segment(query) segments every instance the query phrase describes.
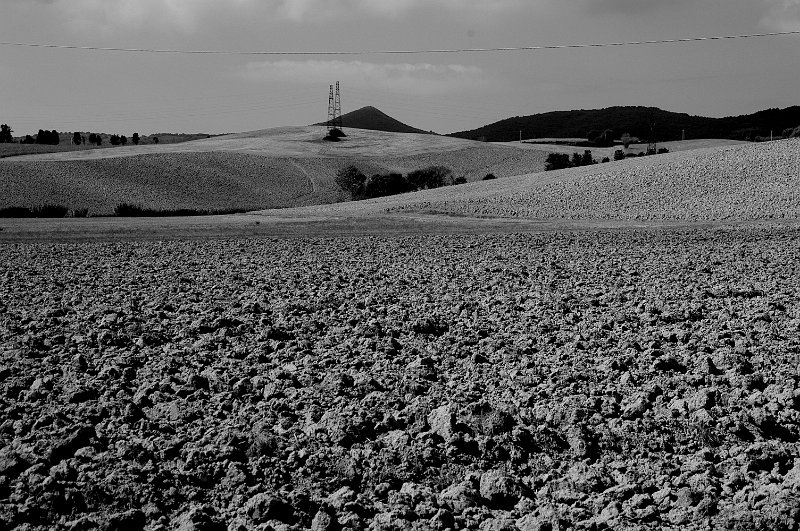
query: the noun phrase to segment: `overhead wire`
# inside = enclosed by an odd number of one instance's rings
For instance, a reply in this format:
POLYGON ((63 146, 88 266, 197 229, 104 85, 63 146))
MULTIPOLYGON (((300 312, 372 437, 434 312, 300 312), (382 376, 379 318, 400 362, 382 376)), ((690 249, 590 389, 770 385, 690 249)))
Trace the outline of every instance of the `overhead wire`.
POLYGON ((43 43, 0 41, 1 46, 112 52, 170 54, 214 55, 267 56, 339 56, 384 55, 437 54, 505 52, 614 47, 682 43, 740 39, 777 36, 800 35, 800 30, 789 31, 716 36, 706 36, 682 38, 596 43, 559 44, 501 47, 469 48, 370 50, 345 50, 337 51, 323 50, 309 51, 265 50, 248 51, 234 50, 201 50, 111 47, 71 45, 43 43))

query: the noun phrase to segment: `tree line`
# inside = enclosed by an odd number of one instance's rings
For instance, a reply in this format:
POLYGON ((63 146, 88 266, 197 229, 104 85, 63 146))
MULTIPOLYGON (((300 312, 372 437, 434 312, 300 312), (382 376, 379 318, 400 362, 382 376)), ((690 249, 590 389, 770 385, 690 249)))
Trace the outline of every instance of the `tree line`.
POLYGON ((336 174, 335 181, 344 191, 348 192, 353 200, 366 199, 400 194, 419 190, 437 188, 445 186, 463 184, 467 182, 464 176, 455 177, 449 168, 442 166, 434 166, 410 172, 406 177, 399 173, 376 174, 368 177, 356 167, 351 165, 341 169, 336 174))
MULTIPOLYGON (((56 130, 46 130, 40 129, 35 137, 29 134, 22 137, 18 141, 19 144, 60 145, 60 133, 56 130)), ((85 145, 87 144, 99 146, 103 145, 103 136, 100 134, 90 133, 86 136, 80 132, 74 132, 70 142, 75 145, 85 145)), ((137 146, 142 140, 138 133, 134 132, 130 139, 125 135, 112 134, 108 138, 109 143, 114 146, 125 145, 130 141, 137 146)), ((0 125, 0 143, 17 143, 12 135, 13 131, 7 123, 0 125)), ((156 144, 160 143, 158 137, 152 137, 152 142, 156 144)))

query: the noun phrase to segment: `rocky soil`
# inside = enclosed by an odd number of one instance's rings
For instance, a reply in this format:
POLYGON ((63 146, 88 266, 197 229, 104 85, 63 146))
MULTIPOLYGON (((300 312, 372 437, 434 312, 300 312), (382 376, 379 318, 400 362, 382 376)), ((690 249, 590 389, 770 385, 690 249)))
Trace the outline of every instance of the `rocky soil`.
POLYGON ((529 234, 124 243, 3 245, 0 254, 0 529, 356 530, 425 529, 537 530, 558 529, 797 529, 800 518, 800 299, 800 229, 772 227, 705 230, 595 231, 529 234))

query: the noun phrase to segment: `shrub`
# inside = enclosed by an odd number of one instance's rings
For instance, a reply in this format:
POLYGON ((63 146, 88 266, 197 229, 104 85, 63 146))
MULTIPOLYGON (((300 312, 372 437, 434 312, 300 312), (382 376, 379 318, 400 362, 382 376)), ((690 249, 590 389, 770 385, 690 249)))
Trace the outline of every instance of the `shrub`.
POLYGON ((66 206, 60 205, 46 204, 38 207, 34 207, 31 214, 35 217, 44 218, 63 218, 68 214, 69 210, 66 206))
POLYGON ((607 163, 610 162, 610 158, 608 157, 604 157, 601 162, 603 163, 607 163))
POLYGON ((0 208, 0 218, 27 218, 32 216, 32 213, 30 209, 25 207, 12 206, 8 207, 0 208))
POLYGON ((114 215, 120 217, 134 217, 143 215, 144 210, 141 206, 124 203, 120 203, 115 206, 114 211, 114 215))
POLYGON ((406 179, 409 185, 418 190, 436 188, 444 186, 448 184, 452 181, 452 170, 443 166, 433 166, 413 171, 409 173, 406 179))
POLYGON ((562 153, 551 153, 547 156, 545 170, 548 171, 557 170, 571 167, 572 164, 570 162, 569 155, 562 153))
POLYGON ((351 198, 354 200, 363 196, 365 183, 367 178, 359 169, 352 165, 341 169, 337 173, 335 179, 338 186, 350 194, 351 198))
POLYGON ((488 173, 488 174, 484 176, 482 180, 486 181, 487 180, 493 180, 497 178, 493 173, 488 173))
POLYGON ((615 161, 624 160, 625 156, 625 152, 622 150, 616 150, 614 153, 614 157, 613 157, 615 161))
POLYGON ((110 136, 109 141, 111 145, 116 146, 120 145, 121 141, 120 137, 118 135, 114 134, 110 136))
POLYGON ((460 176, 453 179, 452 182, 453 185, 457 185, 466 184, 467 180, 465 176, 460 176))
POLYGON ((667 148, 659 148, 658 150, 658 154, 664 154, 669 153, 669 149, 667 148))
POLYGON ((402 175, 397 173, 390 173, 388 174, 375 174, 366 181, 364 188, 364 197, 369 198, 384 197, 413 191, 414 189, 402 175))
POLYGON ((134 132, 132 136, 132 141, 134 145, 138 145, 140 140, 139 134, 136 132, 134 132))

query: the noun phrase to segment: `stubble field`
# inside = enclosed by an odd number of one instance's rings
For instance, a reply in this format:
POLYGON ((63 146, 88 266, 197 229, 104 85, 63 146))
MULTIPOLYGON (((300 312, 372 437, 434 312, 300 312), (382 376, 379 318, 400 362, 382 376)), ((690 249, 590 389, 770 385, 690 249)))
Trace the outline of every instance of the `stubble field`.
POLYGON ((708 229, 581 231, 519 234, 437 235, 159 242, 3 245, 0 266, 0 522, 22 529, 520 529, 796 529, 800 513, 799 233, 792 224, 708 229))

